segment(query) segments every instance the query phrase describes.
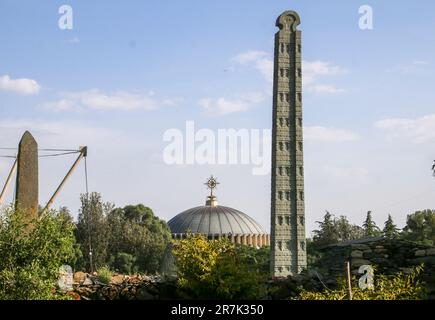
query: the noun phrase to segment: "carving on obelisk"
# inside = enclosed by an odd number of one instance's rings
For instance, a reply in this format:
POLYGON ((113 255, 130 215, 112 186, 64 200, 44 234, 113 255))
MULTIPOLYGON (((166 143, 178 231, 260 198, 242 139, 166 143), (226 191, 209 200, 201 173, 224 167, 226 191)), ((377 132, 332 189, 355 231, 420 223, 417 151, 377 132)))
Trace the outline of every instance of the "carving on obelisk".
POLYGON ((276 25, 280 30, 275 34, 274 67, 273 104, 272 168, 271 201, 271 276, 276 277, 283 277, 300 273, 307 266, 306 257, 304 199, 303 144, 302 111, 301 32, 296 28, 300 23, 300 19, 297 13, 293 11, 286 11, 277 18, 276 25))
POLYGON ((30 218, 35 218, 38 214, 38 146, 33 136, 27 130, 22 137, 19 144, 17 160, 16 192, 16 207, 21 210, 25 211, 30 218))

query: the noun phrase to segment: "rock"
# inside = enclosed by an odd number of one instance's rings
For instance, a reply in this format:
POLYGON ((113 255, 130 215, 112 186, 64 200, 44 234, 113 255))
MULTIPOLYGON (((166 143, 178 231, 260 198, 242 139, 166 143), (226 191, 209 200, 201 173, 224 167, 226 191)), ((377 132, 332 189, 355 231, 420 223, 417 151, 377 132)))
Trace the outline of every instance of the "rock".
POLYGON ((370 250, 370 247, 368 245, 362 244, 352 244, 351 247, 352 249, 361 250, 370 250))
POLYGON ((431 255, 435 255, 435 248, 430 248, 432 249, 427 249, 426 251, 426 255, 431 256, 431 255))
POLYGON ((147 291, 146 287, 141 287, 141 288, 137 290, 137 293, 136 298, 139 300, 153 300, 157 298, 157 297, 153 295, 147 291))
POLYGON ((156 279, 153 277, 152 277, 145 275, 140 275, 136 278, 141 282, 139 283, 151 283, 156 282, 156 279))
POLYGON ((125 276, 123 275, 122 275, 117 274, 113 276, 111 280, 111 283, 116 284, 122 284, 124 281, 125 276))
POLYGON ((83 272, 76 272, 75 274, 74 272, 73 279, 74 283, 83 284, 83 283, 86 279, 87 278, 87 274, 83 272))
POLYGON ((129 289, 128 287, 124 287, 121 291, 120 293, 120 297, 122 297, 124 299, 130 299, 129 289))
POLYGON ((351 252, 351 257, 354 258, 363 258, 363 252, 358 250, 355 250, 351 252))
POLYGON ((76 292, 70 291, 71 292, 67 292, 67 296, 68 296, 74 300, 81 300, 81 299, 80 295, 76 292))
POLYGON ((82 285, 91 285, 95 283, 90 279, 92 278, 87 277, 86 278, 83 282, 82 285))
POLYGON ((108 293, 107 296, 109 300, 116 300, 118 297, 118 290, 115 286, 111 286, 109 290, 108 289, 108 293))
POLYGON ((91 287, 78 287, 75 291, 81 298, 85 297, 89 298, 93 296, 95 292, 91 287))
POLYGON ((415 256, 417 257, 421 257, 426 255, 426 250, 418 250, 416 251, 415 252, 415 256))
POLYGON ((418 265, 424 263, 426 269, 430 268, 431 265, 433 269, 434 265, 435 267, 435 257, 433 256, 422 256, 424 257, 419 257, 411 260, 411 263, 414 265, 418 265))
POLYGON ((358 259, 358 258, 356 259, 352 259, 351 264, 353 266, 358 266, 358 267, 362 265, 371 265, 371 261, 363 259, 358 259))

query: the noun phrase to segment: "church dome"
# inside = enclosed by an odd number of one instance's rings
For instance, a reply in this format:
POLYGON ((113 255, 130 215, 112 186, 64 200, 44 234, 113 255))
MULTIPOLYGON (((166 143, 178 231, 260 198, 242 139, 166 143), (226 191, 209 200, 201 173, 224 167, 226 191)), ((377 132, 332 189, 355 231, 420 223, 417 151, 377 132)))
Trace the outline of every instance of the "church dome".
POLYGON ((205 183, 211 191, 211 195, 207 197, 206 205, 196 207, 183 211, 167 222, 174 239, 185 239, 188 233, 205 235, 210 239, 225 237, 229 238, 234 243, 259 247, 269 245, 269 235, 264 230, 261 225, 248 215, 240 211, 230 207, 218 205, 217 198, 213 194, 213 189, 219 184, 213 176, 205 183))
POLYGON ((266 233, 260 225, 253 219, 246 214, 238 210, 224 206, 220 206, 216 204, 215 206, 211 205, 200 206, 186 210, 177 215, 168 222, 172 234, 183 234, 189 232, 209 235, 214 234, 238 234, 242 235, 253 234, 264 234, 266 233))

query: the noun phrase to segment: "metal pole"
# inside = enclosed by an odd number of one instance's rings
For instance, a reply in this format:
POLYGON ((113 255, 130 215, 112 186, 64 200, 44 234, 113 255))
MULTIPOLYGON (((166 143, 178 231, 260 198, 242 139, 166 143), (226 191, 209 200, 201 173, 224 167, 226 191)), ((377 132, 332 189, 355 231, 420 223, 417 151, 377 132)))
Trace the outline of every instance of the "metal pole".
POLYGON ((73 172, 82 158, 87 156, 87 147, 80 147, 80 154, 66 175, 52 196, 49 201, 48 201, 46 206, 43 211, 44 212, 49 209, 58 194, 67 180, 73 172))
POLYGON ((352 300, 353 296, 352 295, 351 276, 350 271, 350 265, 349 261, 346 261, 345 264, 346 274, 347 282, 348 292, 348 296, 349 300, 352 300))
POLYGON ((17 165, 17 160, 16 158, 11 169, 8 176, 4 186, 0 195, 0 205, 3 201, 3 199, 7 191, 12 180, 12 177, 16 169, 17 165))

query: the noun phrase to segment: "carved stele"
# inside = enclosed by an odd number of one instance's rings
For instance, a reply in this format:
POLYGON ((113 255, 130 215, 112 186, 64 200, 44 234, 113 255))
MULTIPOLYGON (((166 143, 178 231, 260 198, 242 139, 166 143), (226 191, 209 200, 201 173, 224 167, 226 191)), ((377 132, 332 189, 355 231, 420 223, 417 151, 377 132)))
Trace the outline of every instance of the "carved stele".
POLYGON ((306 268, 306 257, 304 205, 303 139, 302 130, 302 88, 301 55, 301 31, 296 29, 300 22, 299 15, 293 11, 286 11, 277 18, 276 25, 280 30, 275 34, 274 68, 273 103, 272 167, 271 210, 271 276, 276 277, 283 277, 296 274, 306 268))
POLYGON ((16 194, 16 206, 19 210, 23 210, 28 214, 30 218, 35 218, 38 214, 38 145, 31 133, 26 131, 22 137, 19 145, 17 163, 16 194))

